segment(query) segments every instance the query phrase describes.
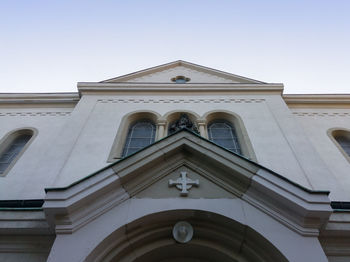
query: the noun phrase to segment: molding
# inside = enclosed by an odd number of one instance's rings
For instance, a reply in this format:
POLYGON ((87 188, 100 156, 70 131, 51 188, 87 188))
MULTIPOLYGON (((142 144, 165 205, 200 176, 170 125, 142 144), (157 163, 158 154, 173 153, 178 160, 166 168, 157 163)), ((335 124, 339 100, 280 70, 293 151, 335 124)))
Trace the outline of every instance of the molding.
POLYGON ((282 96, 286 103, 289 104, 295 104, 295 103, 299 104, 304 104, 325 103, 345 103, 350 104, 350 95, 348 94, 285 94, 282 96))
POLYGON ((3 104, 71 104, 75 105, 80 99, 79 94, 75 92, 73 93, 0 93, 0 105, 3 104))
POLYGON ((2 209, 0 212, 0 235, 11 234, 41 234, 45 235, 54 233, 50 227, 46 219, 45 214, 43 210, 34 210, 28 209, 24 211, 19 209, 15 210, 12 209, 7 211, 2 209))
POLYGON ((28 117, 26 116, 68 116, 72 113, 71 112, 67 112, 61 111, 63 112, 0 112, 0 117, 3 116, 17 116, 19 117, 24 116, 28 117))
POLYGON ((246 99, 228 98, 204 99, 206 98, 200 99, 185 99, 181 98, 177 99, 138 99, 134 98, 126 99, 121 98, 115 99, 111 99, 105 98, 107 99, 98 99, 97 102, 100 103, 154 103, 207 103, 261 103, 265 101, 265 99, 257 98, 246 99))
POLYGON ((283 84, 273 83, 275 84, 254 84, 234 83, 220 84, 222 83, 214 84, 200 83, 184 84, 180 85, 172 83, 108 83, 86 82, 79 82, 78 85, 79 94, 83 95, 86 94, 99 94, 105 92, 120 93, 120 92, 124 94, 137 92, 138 94, 159 92, 162 93, 182 93, 186 92, 201 93, 216 93, 220 92, 227 93, 235 93, 239 92, 248 93, 269 93, 282 95, 283 89, 283 84))
POLYGON ((36 236, 32 235, 20 235, 12 236, 9 235, 0 237, 0 253, 43 253, 48 254, 53 244, 55 237, 54 235, 45 235, 47 236, 39 235, 36 236))
POLYGON ((325 108, 323 107, 330 108, 346 108, 346 109, 350 108, 350 94, 291 94, 285 95, 285 93, 282 97, 287 105, 291 108, 325 108))
POLYGON ((287 181, 271 173, 266 170, 260 169, 252 179, 251 185, 247 193, 242 198, 265 213, 268 214, 289 228, 303 236, 319 236, 319 230, 325 225, 333 211, 330 205, 330 200, 327 193, 321 194, 313 192, 308 192, 298 187, 296 187, 287 181))
POLYGON ((321 232, 319 240, 327 256, 350 256, 350 211, 334 211, 329 220, 321 232))
POLYGON ((350 116, 350 112, 293 112, 292 114, 296 116, 301 117, 307 116, 308 117, 348 117, 350 116))
POLYGON ((100 176, 95 176, 90 179, 82 181, 74 186, 61 191, 49 190, 46 195, 43 207, 49 223, 52 228, 54 228, 57 234, 71 234, 80 228, 130 197, 120 185, 119 178, 112 169, 107 169, 99 173, 100 176))

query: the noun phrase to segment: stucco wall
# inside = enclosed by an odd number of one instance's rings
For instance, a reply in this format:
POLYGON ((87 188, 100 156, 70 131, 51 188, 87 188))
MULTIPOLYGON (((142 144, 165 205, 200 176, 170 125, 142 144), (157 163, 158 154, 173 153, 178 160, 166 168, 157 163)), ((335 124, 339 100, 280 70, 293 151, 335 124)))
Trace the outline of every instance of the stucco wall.
POLYGON ((350 163, 332 140, 327 132, 331 129, 345 128, 350 130, 350 109, 336 109, 330 108, 326 109, 316 108, 299 108, 297 109, 292 109, 295 117, 301 125, 312 144, 319 154, 323 161, 331 172, 331 178, 336 181, 337 188, 332 192, 333 200, 345 201, 349 201, 350 197, 350 163))
POLYGON ((35 109, 36 113, 32 116, 33 109, 27 108, 1 108, 1 114, 0 138, 10 131, 22 127, 35 127, 38 131, 38 135, 16 164, 5 177, 0 177, 0 199, 21 199, 44 198, 44 188, 54 186, 66 186, 106 166, 109 155, 121 121, 126 114, 136 111, 151 110, 162 116, 172 111, 192 111, 201 117, 211 111, 219 110, 230 111, 238 115, 242 120, 253 148, 258 163, 274 171, 303 186, 317 190, 332 190, 331 199, 336 200, 349 200, 350 194, 344 189, 349 188, 350 182, 348 174, 350 169, 348 161, 339 153, 337 149, 327 136, 326 132, 329 128, 339 126, 350 128, 349 122, 346 117, 306 117, 294 115, 284 102, 280 95, 250 94, 238 94, 234 95, 169 95, 165 96, 157 95, 84 95, 74 109, 66 108, 35 109), (67 112, 59 114, 53 112, 59 112, 67 112))
POLYGON ((16 129, 33 128, 36 130, 32 141, 29 146, 14 165, 4 177, 0 177, 0 200, 13 199, 28 199, 43 198, 44 194, 43 188, 53 183, 55 178, 44 172, 39 172, 41 166, 47 165, 47 152, 51 150, 57 141, 58 135, 64 124, 69 117, 71 108, 33 108, 20 107, 16 108, 0 108, 0 139, 4 138, 9 133, 16 129))

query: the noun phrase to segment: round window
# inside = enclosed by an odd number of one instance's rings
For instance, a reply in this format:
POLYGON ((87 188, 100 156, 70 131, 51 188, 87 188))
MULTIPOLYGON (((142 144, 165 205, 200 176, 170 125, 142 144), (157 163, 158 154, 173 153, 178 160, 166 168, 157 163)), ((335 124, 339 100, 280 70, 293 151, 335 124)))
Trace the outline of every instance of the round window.
POLYGON ((173 78, 172 77, 171 81, 176 83, 180 83, 181 84, 186 83, 190 81, 190 78, 188 78, 184 76, 177 76, 173 78))

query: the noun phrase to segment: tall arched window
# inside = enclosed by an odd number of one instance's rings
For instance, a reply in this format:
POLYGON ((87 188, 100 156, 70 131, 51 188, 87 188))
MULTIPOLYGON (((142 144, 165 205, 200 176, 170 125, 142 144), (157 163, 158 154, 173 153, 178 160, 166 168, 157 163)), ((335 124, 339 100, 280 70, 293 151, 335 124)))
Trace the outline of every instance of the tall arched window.
POLYGON ((347 155, 350 157, 350 132, 343 131, 341 132, 335 132, 334 137, 335 139, 347 155))
POLYGON ((122 156, 124 157, 129 155, 151 144, 155 141, 155 137, 156 129, 155 124, 148 120, 141 120, 143 121, 138 121, 130 126, 125 143, 122 156))
POLYGON ((242 154, 240 145, 233 125, 229 122, 225 120, 215 120, 208 125, 208 132, 209 140, 213 141, 215 143, 229 150, 238 154, 242 154))
POLYGON ((13 164, 16 160, 21 152, 22 152, 25 146, 33 136, 33 131, 31 130, 21 130, 12 134, 5 139, 1 145, 0 152, 0 175, 4 174, 11 164, 13 164))

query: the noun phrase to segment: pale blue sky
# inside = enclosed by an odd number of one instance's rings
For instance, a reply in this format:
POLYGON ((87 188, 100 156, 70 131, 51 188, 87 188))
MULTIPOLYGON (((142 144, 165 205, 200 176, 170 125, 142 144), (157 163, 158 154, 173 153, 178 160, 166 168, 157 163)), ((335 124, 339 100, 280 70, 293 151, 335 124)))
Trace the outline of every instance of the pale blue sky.
POLYGON ((112 1, 78 1, 0 0, 0 92, 75 92, 77 81, 99 81, 165 63, 180 59, 266 82, 281 82, 285 84, 285 93, 350 93, 350 0, 284 1, 214 0, 112 1))

